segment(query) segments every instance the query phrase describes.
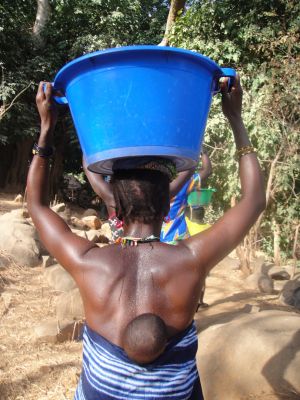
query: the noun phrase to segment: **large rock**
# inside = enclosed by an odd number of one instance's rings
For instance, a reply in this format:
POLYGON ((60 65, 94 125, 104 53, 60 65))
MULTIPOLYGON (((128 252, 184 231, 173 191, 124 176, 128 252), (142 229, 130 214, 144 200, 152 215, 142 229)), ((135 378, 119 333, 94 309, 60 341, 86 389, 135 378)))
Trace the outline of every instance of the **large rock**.
POLYGON ((109 224, 109 223, 105 222, 107 223, 102 224, 100 231, 100 234, 104 236, 109 240, 107 241, 111 241, 112 239, 112 235, 111 230, 109 224))
POLYGON ((278 266, 274 265, 268 271, 268 275, 274 280, 289 280, 291 276, 290 275, 288 271, 283 267, 278 266))
POLYGON ((86 210, 85 210, 82 216, 85 217, 90 216, 94 216, 98 217, 98 212, 94 209, 90 208, 86 210))
POLYGON ((300 365, 300 314, 273 310, 243 315, 228 323, 211 326, 199 334, 199 348, 197 357, 205 400, 237 400, 296 399, 300 399, 300 381, 299 377, 300 365))
POLYGON ((20 194, 19 194, 15 197, 14 202, 17 203, 23 203, 23 199, 24 200, 22 195, 20 194))
POLYGON ((70 219, 71 224, 76 227, 82 229, 86 229, 87 227, 87 225, 80 219, 75 216, 72 216, 70 219))
POLYGON ((99 238, 99 231, 94 229, 90 229, 92 230, 86 231, 86 233, 87 239, 92 242, 97 243, 99 238))
POLYGON ((14 219, 13 220, 25 221, 23 220, 29 218, 29 214, 27 209, 23 208, 19 208, 14 210, 13 210, 0 216, 0 221, 10 220, 14 219))
POLYGON ((286 283, 283 288, 280 295, 279 299, 283 304, 293 306, 299 309, 300 309, 300 273, 299 273, 295 275, 293 279, 287 282, 286 283))
POLYGON ((85 216, 87 217, 83 217, 82 220, 85 225, 91 229, 97 230, 101 228, 101 223, 100 219, 96 216, 85 216))
POLYGON ((47 267, 44 272, 44 276, 49 286, 54 289, 60 291, 67 292, 75 288, 76 287, 76 283, 69 273, 60 265, 58 264, 57 264, 47 267))
POLYGON ((255 272, 247 277, 244 282, 245 288, 249 290, 257 290, 261 292, 262 293, 266 293, 270 294, 273 293, 274 289, 274 284, 271 278, 267 275, 263 274, 259 272, 255 272))
POLYGON ((263 254, 253 259, 250 263, 251 270, 252 270, 254 274, 258 274, 260 273, 264 274, 265 262, 265 255, 263 254))
POLYGON ((56 304, 56 315, 58 320, 79 320, 84 319, 84 315, 85 315, 84 311, 83 304, 80 293, 78 287, 69 292, 61 294, 57 299, 56 304))
POLYGON ((71 217, 71 213, 69 209, 66 209, 66 210, 62 212, 58 212, 57 214, 68 224, 70 223, 71 217))
POLYGON ((42 264, 43 268, 47 268, 53 265, 57 264, 57 260, 56 262, 55 260, 52 256, 48 255, 43 255, 42 258, 42 264))
POLYGON ((33 267, 41 263, 41 258, 42 246, 38 238, 36 229, 28 222, 24 216, 24 210, 14 210, 13 212, 7 213, 0 217, 0 234, 1 238, 0 243, 0 250, 5 251, 17 264, 25 266, 33 267))
POLYGON ((59 203, 55 205, 50 208, 55 212, 58 213, 64 212, 66 208, 65 203, 59 203))

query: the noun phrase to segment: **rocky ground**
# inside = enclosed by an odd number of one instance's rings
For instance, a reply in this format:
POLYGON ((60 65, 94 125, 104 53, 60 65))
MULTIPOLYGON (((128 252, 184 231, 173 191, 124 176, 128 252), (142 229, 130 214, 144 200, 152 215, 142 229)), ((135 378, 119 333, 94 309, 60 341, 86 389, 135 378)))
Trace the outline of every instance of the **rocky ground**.
MULTIPOLYGON (((72 399, 80 372, 81 360, 81 341, 68 341, 61 343, 42 342, 37 339, 34 331, 35 327, 43 321, 55 318, 55 304, 60 292, 49 287, 45 280, 42 265, 32 268, 20 267, 12 261, 9 266, 0 270, 0 400, 7 400, 47 400, 72 399)), ((207 287, 204 301, 210 304, 208 308, 199 310, 195 317, 200 339, 202 333, 226 323, 233 321, 238 317, 264 310, 273 310, 284 311, 300 317, 299 311, 279 301, 279 286, 269 294, 258 291, 245 289, 245 278, 237 267, 237 260, 232 257, 227 258, 214 269, 207 280, 207 287)), ((14 196, 1 194, 0 199, 0 215, 21 206, 13 201, 14 196)), ((259 399, 296 399, 298 395, 294 393, 289 397, 283 397, 279 394, 272 396, 266 394, 259 399)), ((208 400, 236 400, 225 396, 208 398, 208 400)), ((252 399, 258 398, 250 395, 245 398, 252 399)), ((200 341, 199 346, 206 346, 200 341)))

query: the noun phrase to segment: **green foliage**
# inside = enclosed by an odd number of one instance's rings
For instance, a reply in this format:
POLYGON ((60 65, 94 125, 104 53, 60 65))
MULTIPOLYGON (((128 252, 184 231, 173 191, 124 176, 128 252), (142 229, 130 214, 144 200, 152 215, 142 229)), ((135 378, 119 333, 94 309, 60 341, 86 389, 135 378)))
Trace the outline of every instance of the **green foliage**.
MULTIPOLYGON (((158 43, 163 35, 164 24, 167 18, 168 8, 166 2, 161 0, 50 0, 51 10, 50 19, 43 33, 45 45, 41 47, 34 42, 32 34, 37 8, 37 0, 2 0, 0 7, 0 12, 3 16, 0 27, 0 49, 1 84, 0 88, 1 110, 7 109, 18 94, 25 88, 26 90, 0 118, 1 124, 0 143, 14 142, 22 137, 36 135, 38 124, 38 117, 35 107, 35 93, 39 80, 53 80, 56 73, 64 64, 74 58, 91 51, 112 47, 135 44, 158 43)), ((71 138, 75 136, 74 128, 70 130, 71 138)))
MULTIPOLYGON (((300 25, 300 3, 295 0, 272 0, 267 2, 263 0, 244 1, 222 0, 190 1, 188 11, 176 23, 170 35, 170 40, 173 46, 182 47, 197 51, 211 58, 222 66, 232 66, 240 72, 244 91, 244 107, 243 116, 252 142, 257 149, 267 182, 274 159, 278 156, 272 176, 269 195, 269 202, 261 226, 261 245, 266 250, 272 252, 273 219, 281 226, 281 247, 285 256, 291 256, 294 231, 299 221, 299 166, 298 139, 299 135, 300 61, 299 29, 300 25)), ((205 142, 212 158, 214 173, 208 184, 218 189, 214 197, 214 206, 217 210, 229 208, 231 198, 238 196, 237 164, 234 158, 235 148, 231 132, 221 112, 220 99, 217 95, 212 106, 205 136, 205 142)))
MULTIPOLYGON (((272 164, 276 161, 271 187, 268 207, 261 225, 261 242, 265 249, 272 251, 272 221, 279 223, 282 231, 281 246, 286 255, 290 256, 295 225, 299 219, 299 159, 298 148, 299 122, 300 42, 299 37, 300 15, 300 2, 295 0, 190 0, 186 11, 178 19, 170 35, 171 45, 197 51, 210 57, 222 66, 232 66, 241 73, 244 90, 244 119, 253 143, 257 148, 267 182, 272 164)), ((158 44, 163 36, 168 11, 168 2, 164 0, 50 0, 51 14, 47 27, 43 33, 45 41, 44 48, 36 45, 32 36, 32 28, 34 24, 37 6, 36 0, 2 0, 0 6, 0 68, 1 72, 0 101, 0 144, 13 143, 25 136, 35 136, 38 128, 38 117, 35 105, 35 94, 37 83, 41 80, 53 80, 56 73, 66 62, 87 52, 111 47, 135 44, 158 44)), ((214 173, 208 184, 217 188, 214 198, 214 210, 209 211, 212 220, 230 205, 231 196, 238 196, 237 175, 237 164, 234 158, 235 151, 231 132, 220 110, 220 98, 216 95, 211 109, 205 140, 213 162, 214 173)), ((64 117, 64 131, 71 138, 67 149, 65 171, 75 173, 80 171, 81 155, 74 129, 69 117, 64 117)))

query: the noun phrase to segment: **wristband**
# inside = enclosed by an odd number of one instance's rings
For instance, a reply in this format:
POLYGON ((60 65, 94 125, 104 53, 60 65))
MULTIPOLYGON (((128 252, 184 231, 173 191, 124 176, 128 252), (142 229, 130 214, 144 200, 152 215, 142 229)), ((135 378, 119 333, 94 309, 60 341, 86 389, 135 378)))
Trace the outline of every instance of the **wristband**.
POLYGON ((247 154, 253 153, 257 153, 256 152, 253 146, 249 145, 251 146, 245 146, 238 149, 237 148, 236 155, 236 159, 238 160, 243 156, 247 154))
POLYGON ((35 143, 33 147, 32 152, 33 155, 37 155, 44 158, 48 158, 52 156, 54 154, 54 150, 52 146, 41 147, 36 144, 38 143, 35 143))

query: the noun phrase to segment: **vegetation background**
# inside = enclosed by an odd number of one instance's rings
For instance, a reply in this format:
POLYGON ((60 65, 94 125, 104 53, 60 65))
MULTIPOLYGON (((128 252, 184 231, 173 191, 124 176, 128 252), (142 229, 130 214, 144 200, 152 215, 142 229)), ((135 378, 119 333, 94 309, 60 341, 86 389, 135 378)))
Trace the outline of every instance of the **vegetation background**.
MULTIPOLYGON (((300 3, 296 0, 190 0, 181 2, 182 8, 177 15, 176 22, 168 32, 167 38, 169 45, 197 51, 210 57, 220 65, 234 67, 241 75, 245 93, 244 119, 252 141, 257 150, 265 175, 267 191, 267 209, 239 249, 246 268, 252 251, 261 249, 273 256, 277 265, 285 258, 297 257, 297 233, 299 229, 299 156, 300 44, 300 3)), ((39 121, 35 105, 35 93, 39 80, 53 80, 56 73, 66 62, 87 52, 112 47, 136 44, 159 44, 164 34, 170 3, 164 0, 0 0, 0 61, 1 73, 0 96, 0 190, 24 191, 32 145, 38 135, 39 121)), ((205 138, 205 143, 213 163, 214 173, 208 184, 217 189, 212 209, 207 212, 211 222, 233 203, 238 195, 237 164, 234 157, 235 150, 230 130, 220 110, 220 99, 216 96, 211 110, 205 138)), ((57 128, 56 151, 51 173, 51 192, 53 197, 57 193, 63 172, 81 174, 81 154, 70 116, 66 112, 61 117, 57 128)))

